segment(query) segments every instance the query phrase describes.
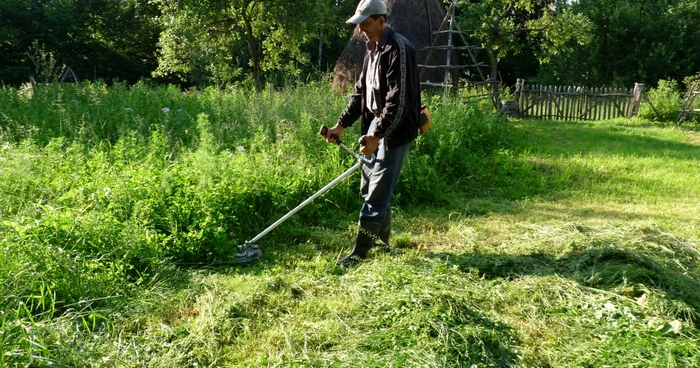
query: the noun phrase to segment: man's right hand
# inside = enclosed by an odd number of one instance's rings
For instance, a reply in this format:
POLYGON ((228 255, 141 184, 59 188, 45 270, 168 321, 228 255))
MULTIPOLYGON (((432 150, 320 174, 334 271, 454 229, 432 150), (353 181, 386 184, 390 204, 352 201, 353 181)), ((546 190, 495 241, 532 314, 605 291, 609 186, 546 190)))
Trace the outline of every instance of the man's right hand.
POLYGON ((335 144, 339 144, 335 140, 331 138, 331 135, 335 135, 339 138, 341 138, 344 132, 345 128, 338 124, 337 124, 332 128, 328 129, 325 137, 327 142, 335 144))

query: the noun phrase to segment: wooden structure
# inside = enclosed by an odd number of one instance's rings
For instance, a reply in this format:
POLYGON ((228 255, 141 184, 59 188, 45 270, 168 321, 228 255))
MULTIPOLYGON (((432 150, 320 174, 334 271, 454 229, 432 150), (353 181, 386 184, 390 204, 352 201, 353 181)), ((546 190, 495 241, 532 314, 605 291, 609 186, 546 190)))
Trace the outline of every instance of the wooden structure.
POLYGON ((617 88, 597 88, 566 86, 554 86, 526 85, 522 79, 518 79, 516 86, 516 95, 520 117, 528 117, 548 119, 573 120, 602 120, 615 118, 636 116, 643 94, 643 86, 637 83, 633 89, 617 88))
POLYGON ((477 61, 472 50, 481 48, 469 44, 455 17, 456 5, 455 1, 453 0, 449 8, 446 9, 446 15, 438 31, 433 32, 434 38, 431 46, 423 48, 423 51, 429 51, 423 63, 419 64, 421 85, 429 87, 442 87, 446 96, 451 87, 457 89, 459 82, 459 70, 466 68, 476 68, 480 76, 482 81, 487 80, 479 67, 487 65, 477 61), (453 62, 454 55, 455 51, 467 51, 472 62, 471 64, 461 65, 453 62), (424 76, 428 70, 434 70, 436 69, 442 71, 442 81, 435 81, 425 80, 424 76), (431 58, 436 51, 440 52, 445 51, 444 63, 431 64, 431 58), (460 36, 464 46, 456 46, 454 42, 454 36, 460 36), (442 35, 447 37, 446 43, 440 41, 442 35))
MULTIPOLYGON (((424 64, 429 52, 424 50, 426 46, 443 46, 447 44, 446 35, 442 36, 436 45, 434 31, 440 28, 441 22, 445 17, 445 11, 439 1, 433 0, 384 0, 388 10, 389 25, 396 31, 404 36, 414 45, 418 64, 424 64)), ((354 85, 361 71, 366 49, 366 37, 359 32, 359 27, 355 27, 353 34, 345 48, 334 66, 332 86, 335 90, 344 92, 354 85)), ((441 80, 443 74, 437 69, 432 69, 424 73, 422 81, 431 80, 441 80)), ((446 64, 445 55, 440 53, 431 55, 432 62, 438 64, 446 64)))
POLYGON ((73 71, 71 67, 69 66, 62 75, 60 79, 60 83, 68 82, 78 83, 78 79, 76 75, 73 71))
POLYGON ((681 125, 689 113, 700 113, 700 109, 693 108, 693 104, 697 96, 700 95, 700 83, 696 80, 688 91, 686 98, 678 116, 677 123, 681 125))

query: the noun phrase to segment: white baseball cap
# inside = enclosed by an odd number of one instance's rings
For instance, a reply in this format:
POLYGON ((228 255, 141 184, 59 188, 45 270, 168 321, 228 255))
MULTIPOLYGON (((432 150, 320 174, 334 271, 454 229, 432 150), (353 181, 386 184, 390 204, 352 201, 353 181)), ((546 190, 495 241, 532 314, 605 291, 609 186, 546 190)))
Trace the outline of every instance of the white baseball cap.
POLYGON ((355 15, 346 21, 346 23, 357 25, 372 15, 378 15, 387 14, 387 8, 383 1, 379 0, 361 0, 357 7, 355 15))

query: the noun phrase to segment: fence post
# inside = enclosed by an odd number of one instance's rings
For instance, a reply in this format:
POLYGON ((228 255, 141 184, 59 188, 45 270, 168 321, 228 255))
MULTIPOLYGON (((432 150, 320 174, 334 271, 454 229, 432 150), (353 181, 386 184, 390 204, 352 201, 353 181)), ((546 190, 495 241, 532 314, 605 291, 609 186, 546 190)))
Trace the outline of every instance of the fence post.
POLYGON ((523 95, 524 79, 517 78, 516 83, 515 97, 518 103, 518 114, 520 114, 520 110, 523 109, 524 103, 523 99, 523 95))
POLYGON ((516 98, 521 102, 523 92, 524 80, 525 79, 517 79, 516 82, 516 91, 515 89, 516 98))
POLYGON ((633 94, 633 103, 631 113, 630 112, 630 117, 634 117, 638 115, 641 101, 644 91, 644 85, 640 83, 635 83, 633 94))

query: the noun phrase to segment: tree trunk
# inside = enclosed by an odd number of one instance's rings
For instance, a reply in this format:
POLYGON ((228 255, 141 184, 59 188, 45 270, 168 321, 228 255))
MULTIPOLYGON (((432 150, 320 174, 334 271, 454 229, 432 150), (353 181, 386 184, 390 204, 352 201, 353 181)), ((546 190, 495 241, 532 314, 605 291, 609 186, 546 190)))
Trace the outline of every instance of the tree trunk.
POLYGON ((258 39, 255 37, 251 21, 246 8, 242 8, 242 14, 243 20, 245 24, 248 41, 249 50, 251 55, 251 59, 253 70, 253 75, 256 91, 258 92, 262 91, 261 67, 262 53, 262 46, 258 39))
POLYGON ((490 39, 486 46, 491 68, 490 80, 493 94, 493 104, 497 112, 500 111, 501 107, 500 96, 500 86, 498 82, 498 61, 497 52, 492 45, 497 44, 500 38, 500 24, 502 20, 508 16, 515 6, 514 1, 512 1, 500 15, 494 19, 491 29, 490 39))
POLYGON ((493 49, 493 45, 489 43, 487 46, 487 51, 489 59, 491 70, 489 80, 491 84, 493 104, 496 111, 500 111, 501 107, 500 98, 500 90, 498 80, 498 64, 497 51, 493 49))

